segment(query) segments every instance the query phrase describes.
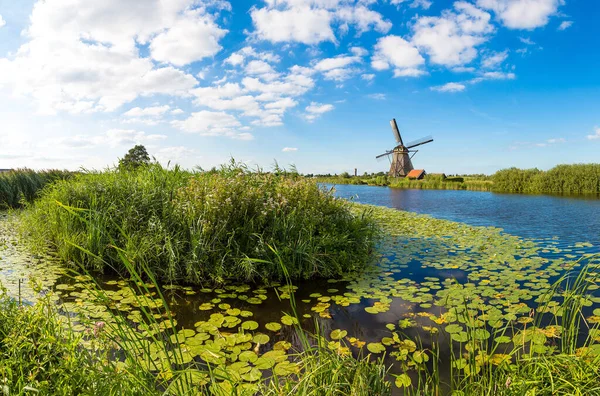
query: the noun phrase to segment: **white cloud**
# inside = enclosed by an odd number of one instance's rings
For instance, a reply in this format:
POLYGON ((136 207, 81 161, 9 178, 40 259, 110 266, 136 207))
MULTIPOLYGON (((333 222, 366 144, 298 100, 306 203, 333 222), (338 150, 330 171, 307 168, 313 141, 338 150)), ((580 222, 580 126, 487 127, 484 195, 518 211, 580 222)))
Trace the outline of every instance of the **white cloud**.
MULTIPOLYGON (((125 2, 118 0, 89 1, 85 0, 48 0, 35 2, 30 19, 30 24, 24 31, 25 42, 11 58, 0 58, 0 85, 6 85, 16 96, 28 96, 38 103, 40 112, 52 114, 62 110, 73 113, 111 111, 141 96, 160 94, 184 96, 198 83, 193 76, 173 67, 156 65, 152 58, 162 62, 180 65, 214 54, 220 48, 217 41, 226 32, 217 26, 212 18, 215 13, 209 13, 204 6, 191 11, 192 0, 125 2), (149 46, 151 57, 141 57, 137 44, 149 46)), ((213 3, 223 9, 223 3, 213 3)))
POLYGON ((358 70, 349 66, 355 63, 363 62, 361 58, 357 56, 342 55, 332 58, 328 58, 318 61, 314 66, 314 70, 321 72, 327 80, 343 81, 348 79, 353 75, 358 72, 358 70))
POLYGON ((350 51, 353 55, 361 57, 368 55, 369 52, 364 48, 355 46, 350 48, 350 51))
POLYGON ((426 10, 430 8, 433 3, 429 0, 392 0, 389 2, 393 5, 400 5, 405 3, 409 5, 410 8, 422 8, 426 10))
POLYGON ((561 31, 565 30, 573 25, 573 22, 571 21, 562 21, 558 28, 559 31, 561 31))
POLYGON ((429 88, 434 91, 443 92, 461 92, 465 90, 466 86, 462 84, 453 82, 452 82, 439 86, 429 88))
POLYGON ((375 78, 375 74, 362 74, 360 78, 366 81, 371 81, 375 78))
POLYGON ((6 25, 6 21, 3 18, 1 14, 0 17, 0 28, 4 27, 6 25))
POLYGON ((454 2, 454 11, 445 10, 440 17, 419 17, 412 27, 414 32, 412 41, 419 49, 423 49, 429 56, 432 63, 448 66, 462 66, 474 60, 478 53, 476 47, 488 40, 488 34, 493 32, 494 28, 490 22, 490 15, 469 3, 462 1, 454 2))
POLYGON ((323 104, 316 102, 311 102, 310 105, 305 108, 306 112, 305 116, 304 116, 307 121, 312 122, 320 116, 325 113, 333 110, 334 106, 330 104, 323 104))
POLYGON ((222 136, 235 137, 240 134, 238 129, 243 125, 233 116, 224 112, 214 112, 212 111, 203 110, 192 113, 190 117, 184 120, 171 121, 173 126, 185 132, 192 133, 196 133, 205 136, 222 136))
POLYGON ((285 10, 262 8, 258 9, 254 7, 251 11, 251 17, 256 30, 256 35, 260 38, 274 43, 285 42, 300 42, 306 44, 317 44, 324 41, 328 41, 335 42, 335 36, 331 27, 332 15, 328 10, 322 9, 313 9, 309 7, 301 7, 285 10))
POLYGON ((355 28, 357 36, 372 29, 382 33, 388 32, 392 26, 391 22, 385 20, 381 14, 366 7, 373 2, 340 0, 265 0, 266 6, 261 8, 253 7, 250 12, 255 30, 252 34, 261 39, 276 43, 281 42, 298 42, 306 44, 316 44, 327 41, 337 43, 334 31, 334 24, 338 27, 341 35, 346 34, 351 26, 355 28))
POLYGON ((519 39, 523 44, 530 45, 535 45, 535 42, 533 41, 529 38, 523 37, 519 37, 519 39))
POLYGON ((171 108, 167 104, 162 106, 155 106, 143 108, 135 107, 122 114, 127 117, 158 117, 162 115, 167 112, 171 108))
POLYGON ((179 115, 184 113, 183 109, 177 108, 172 110, 169 112, 173 115, 179 115))
POLYGON ((477 5, 482 8, 494 11, 498 19, 507 27, 513 29, 532 29, 544 26, 548 23, 549 17, 557 13, 559 5, 565 4, 563 0, 477 0, 477 5))
POLYGON ((500 66, 508 57, 508 50, 500 52, 490 52, 484 56, 481 62, 482 67, 486 69, 494 69, 500 66))
POLYGON ((600 139, 600 127, 595 127, 594 132, 594 134, 588 135, 587 134, 587 139, 590 140, 595 140, 600 139))
POLYGON ((222 29, 214 23, 210 16, 203 15, 199 9, 192 11, 187 11, 183 16, 179 17, 175 24, 169 29, 159 34, 152 39, 150 46, 151 56, 156 60, 181 66, 212 56, 219 52, 222 48, 218 41, 225 36, 227 30, 222 29))
POLYGON ((298 151, 298 148, 292 147, 284 147, 282 150, 282 152, 293 152, 298 151))
POLYGON ((385 100, 386 98, 386 94, 382 93, 373 93, 366 96, 372 99, 379 100, 385 100))
POLYGON ((243 64, 244 60, 244 55, 243 55, 239 53, 234 53, 229 56, 229 57, 225 59, 224 63, 227 63, 233 65, 231 66, 235 66, 243 64))
POLYGON ((246 65, 245 70, 246 74, 252 76, 258 76, 267 81, 276 79, 280 75, 273 68, 270 64, 264 61, 260 60, 252 60, 246 65))
POLYGON ((359 35, 372 29, 373 29, 380 33, 386 33, 392 28, 392 23, 383 19, 383 16, 379 13, 369 9, 364 6, 360 5, 355 7, 343 7, 336 12, 336 17, 342 21, 347 23, 354 24, 359 35))
POLYGON ((391 35, 379 38, 374 48, 374 54, 371 59, 371 66, 377 70, 385 70, 391 67, 394 68, 394 77, 416 77, 425 73, 418 68, 425 63, 424 59, 413 45, 399 36, 391 35))
POLYGON ((507 73, 494 71, 492 72, 486 72, 482 74, 483 79, 500 80, 512 80, 516 78, 515 74, 511 72, 507 73))

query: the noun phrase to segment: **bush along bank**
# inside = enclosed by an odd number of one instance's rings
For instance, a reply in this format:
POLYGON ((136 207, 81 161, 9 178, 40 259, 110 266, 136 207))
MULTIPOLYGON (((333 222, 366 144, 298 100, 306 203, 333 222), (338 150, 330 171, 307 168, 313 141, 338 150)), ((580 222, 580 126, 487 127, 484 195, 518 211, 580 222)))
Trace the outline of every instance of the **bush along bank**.
POLYGON ((314 276, 333 277, 360 269, 368 262, 377 236, 377 230, 366 209, 359 213, 351 209, 352 204, 336 198, 312 181, 283 174, 255 172, 234 164, 213 172, 191 173, 176 168, 167 170, 156 163, 133 170, 112 170, 78 175, 70 180, 59 181, 48 187, 37 201, 22 214, 22 230, 38 248, 44 249, 50 244, 64 262, 82 263, 86 269, 105 270, 108 264, 119 272, 122 268, 115 246, 121 246, 132 263, 145 262, 152 273, 159 279, 166 282, 200 283, 204 281, 221 282, 227 279, 251 280, 282 279, 281 267, 272 264, 275 260, 271 248, 277 249, 292 279, 306 279, 314 276))

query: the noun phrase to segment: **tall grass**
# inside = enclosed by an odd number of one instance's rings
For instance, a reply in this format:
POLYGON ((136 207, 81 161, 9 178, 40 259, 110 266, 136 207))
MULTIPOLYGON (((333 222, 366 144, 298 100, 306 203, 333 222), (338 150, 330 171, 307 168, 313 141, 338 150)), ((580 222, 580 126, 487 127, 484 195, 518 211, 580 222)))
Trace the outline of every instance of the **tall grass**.
POLYGON ((16 208, 21 207, 27 203, 31 203, 45 186, 57 180, 63 180, 72 177, 72 172, 57 170, 36 171, 28 169, 17 169, 11 171, 0 173, 0 209, 16 208))
POLYGON ((110 244, 122 247, 127 258, 134 263, 147 263, 150 272, 164 282, 222 282, 227 279, 246 280, 281 279, 283 275, 278 265, 269 264, 275 260, 268 245, 278 249, 292 278, 328 277, 337 276, 362 268, 368 261, 377 233, 375 226, 366 211, 357 216, 350 209, 350 203, 333 197, 332 193, 319 188, 316 183, 302 178, 250 170, 233 163, 215 172, 191 173, 154 164, 134 171, 107 171, 79 175, 72 179, 53 183, 23 215, 23 231, 43 250, 49 243, 63 261, 82 263, 86 269, 99 270, 111 268, 121 273, 124 269, 119 256, 110 244), (75 208, 66 212, 60 205, 75 208))
POLYGON ((600 194, 600 164, 574 164, 572 165, 559 165, 547 171, 543 171, 536 169, 525 169, 511 168, 502 170, 497 172, 493 175, 494 191, 503 192, 526 193, 577 194, 600 194))

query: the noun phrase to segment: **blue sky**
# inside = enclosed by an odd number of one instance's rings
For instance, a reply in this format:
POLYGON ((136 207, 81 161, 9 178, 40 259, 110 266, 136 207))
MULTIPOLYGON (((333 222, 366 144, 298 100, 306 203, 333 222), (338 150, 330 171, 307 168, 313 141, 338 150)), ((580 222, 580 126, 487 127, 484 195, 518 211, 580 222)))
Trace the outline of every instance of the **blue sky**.
POLYGON ((415 166, 433 172, 460 173, 490 173, 509 166, 548 168, 560 163, 598 162, 600 157, 600 31, 600 2, 587 0, 285 0, 234 1, 214 0, 105 0, 99 3, 86 0, 0 0, 0 168, 15 167, 50 168, 102 168, 112 164, 134 144, 143 143, 161 162, 174 161, 186 167, 219 165, 231 158, 267 168, 276 160, 282 165, 295 164, 302 173, 351 172, 356 167, 360 173, 387 170, 388 165, 373 158, 395 145, 388 121, 395 117, 405 141, 432 134, 436 141, 421 148, 414 158, 415 166))

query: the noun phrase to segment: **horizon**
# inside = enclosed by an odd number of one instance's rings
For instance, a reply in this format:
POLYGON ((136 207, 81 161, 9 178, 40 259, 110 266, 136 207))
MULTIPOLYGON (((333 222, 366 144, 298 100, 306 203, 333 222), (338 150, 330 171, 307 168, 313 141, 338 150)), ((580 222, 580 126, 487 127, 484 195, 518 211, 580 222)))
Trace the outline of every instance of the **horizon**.
POLYGON ((600 42, 600 30, 593 16, 600 14, 600 3, 577 0, 481 0, 459 1, 423 0, 269 0, 248 2, 215 0, 133 1, 126 4, 117 0, 90 3, 83 0, 0 1, 0 168, 63 169, 102 169, 115 164, 134 144, 143 144, 160 162, 207 169, 228 162, 230 158, 268 170, 276 160, 284 169, 293 163, 301 174, 375 173, 389 170, 389 162, 378 162, 374 157, 396 146, 389 121, 396 118, 404 142, 432 134, 434 142, 420 147, 412 162, 429 173, 487 174, 510 167, 548 169, 560 164, 597 163, 600 146, 600 42))

